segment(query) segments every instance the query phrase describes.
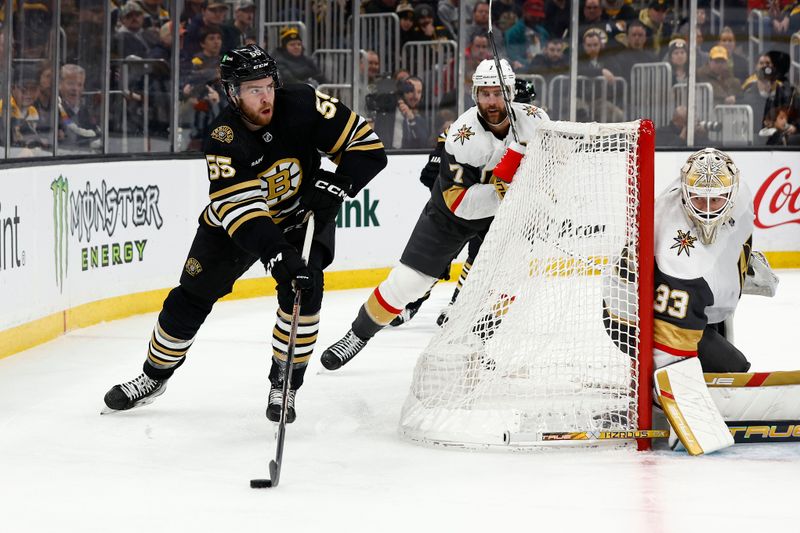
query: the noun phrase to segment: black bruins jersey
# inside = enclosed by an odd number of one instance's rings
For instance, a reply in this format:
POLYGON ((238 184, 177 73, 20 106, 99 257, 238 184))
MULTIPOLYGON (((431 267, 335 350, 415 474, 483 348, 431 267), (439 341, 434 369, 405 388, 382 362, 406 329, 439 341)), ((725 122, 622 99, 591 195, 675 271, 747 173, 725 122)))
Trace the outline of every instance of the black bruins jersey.
POLYGON ((295 84, 276 90, 273 117, 270 124, 256 131, 250 131, 229 106, 216 118, 204 143, 204 151, 208 169, 210 202, 200 216, 200 224, 214 231, 224 231, 242 248, 260 257, 283 243, 282 230, 300 222, 302 217, 300 198, 311 186, 320 167, 322 151, 338 166, 336 173, 352 179, 351 196, 355 196, 387 163, 383 145, 366 121, 334 98, 314 90, 310 85, 295 84))

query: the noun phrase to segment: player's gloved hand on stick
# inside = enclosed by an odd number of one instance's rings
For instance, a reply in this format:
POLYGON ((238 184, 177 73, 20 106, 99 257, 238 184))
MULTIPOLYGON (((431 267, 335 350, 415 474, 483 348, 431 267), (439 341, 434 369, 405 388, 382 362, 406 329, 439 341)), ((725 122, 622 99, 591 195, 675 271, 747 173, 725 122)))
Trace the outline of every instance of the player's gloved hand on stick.
POLYGON ((291 283, 294 289, 299 289, 310 292, 314 285, 313 274, 306 265, 297 251, 290 247, 286 247, 275 251, 270 257, 266 258, 264 262, 266 267, 270 272, 273 278, 280 284, 291 283))
POLYGON ((503 198, 508 189, 508 185, 513 181, 513 178, 525 153, 525 147, 516 142, 512 142, 507 148, 503 156, 493 170, 494 180, 493 180, 498 195, 503 198))
POLYGON ((311 188, 303 193, 300 204, 313 212, 318 221, 323 223, 335 220, 340 206, 351 189, 352 180, 347 177, 320 169, 315 177, 311 188))

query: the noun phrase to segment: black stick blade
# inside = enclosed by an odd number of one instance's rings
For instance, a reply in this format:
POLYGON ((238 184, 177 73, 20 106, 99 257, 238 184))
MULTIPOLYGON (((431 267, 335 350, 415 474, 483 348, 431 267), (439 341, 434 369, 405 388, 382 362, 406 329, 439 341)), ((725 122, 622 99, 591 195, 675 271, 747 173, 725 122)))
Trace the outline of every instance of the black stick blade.
POLYGON ((274 487, 278 486, 279 481, 280 477, 280 465, 274 460, 269 463, 269 469, 272 482, 272 486, 274 487))
POLYGON ((250 487, 254 489, 261 488, 269 488, 273 487, 272 481, 268 479, 250 479, 250 487))

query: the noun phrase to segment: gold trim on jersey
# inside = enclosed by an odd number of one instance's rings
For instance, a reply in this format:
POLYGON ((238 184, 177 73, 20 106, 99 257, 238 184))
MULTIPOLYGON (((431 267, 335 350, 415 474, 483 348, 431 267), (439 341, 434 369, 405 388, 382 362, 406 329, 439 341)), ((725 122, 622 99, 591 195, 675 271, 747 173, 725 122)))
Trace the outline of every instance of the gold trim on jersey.
POLYGON ((378 149, 383 149, 384 147, 383 143, 379 141, 379 142, 374 143, 366 145, 353 145, 348 147, 345 151, 366 151, 378 149))
POLYGON ((356 121, 357 117, 356 113, 351 111, 351 113, 348 119, 347 123, 342 131, 340 136, 328 154, 334 154, 340 151, 341 147, 347 140, 352 132, 353 125, 356 121))
POLYGON ((677 350, 691 352, 696 352, 698 344, 703 334, 703 330, 693 330, 680 327, 660 319, 654 319, 654 324, 653 328, 654 336, 654 342, 677 350))
POLYGON ((268 211, 265 200, 264 200, 263 196, 259 195, 260 196, 247 198, 239 201, 231 202, 226 202, 217 209, 215 214, 221 219, 224 219, 226 215, 230 210, 248 205, 249 204, 261 204, 264 211, 268 211))
POLYGON ((261 181, 258 179, 254 179, 227 187, 211 194, 209 196, 212 201, 219 199, 236 192, 248 189, 256 189, 261 190, 261 181))
POLYGON ((450 211, 453 211, 453 204, 459 199, 466 189, 461 186, 453 186, 447 190, 442 193, 445 203, 450 211))

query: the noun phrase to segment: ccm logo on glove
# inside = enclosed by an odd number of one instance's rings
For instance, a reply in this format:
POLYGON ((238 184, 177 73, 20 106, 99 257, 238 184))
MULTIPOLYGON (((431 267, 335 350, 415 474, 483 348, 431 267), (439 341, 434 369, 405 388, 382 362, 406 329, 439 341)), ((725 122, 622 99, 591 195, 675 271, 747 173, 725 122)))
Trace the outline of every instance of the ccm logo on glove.
POLYGON ((337 185, 328 182, 321 179, 318 179, 314 184, 315 187, 326 191, 333 195, 343 199, 347 196, 347 192, 337 185))

